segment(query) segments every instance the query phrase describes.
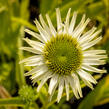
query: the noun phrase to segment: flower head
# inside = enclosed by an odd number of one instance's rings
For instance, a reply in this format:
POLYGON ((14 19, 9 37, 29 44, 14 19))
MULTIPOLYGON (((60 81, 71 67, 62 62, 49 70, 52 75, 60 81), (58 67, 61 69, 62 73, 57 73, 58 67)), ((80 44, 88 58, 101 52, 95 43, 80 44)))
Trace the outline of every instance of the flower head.
POLYGON ((84 14, 79 24, 75 27, 75 25, 77 14, 75 11, 72 18, 70 22, 70 14, 71 10, 70 8, 68 12, 64 24, 61 20, 61 16, 60 11, 57 7, 56 11, 57 25, 57 31, 54 27, 50 19, 48 14, 46 14, 46 18, 48 23, 48 26, 45 22, 41 14, 39 17, 40 21, 40 24, 36 18, 35 23, 39 32, 40 33, 36 33, 31 31, 27 29, 25 31, 29 34, 38 39, 38 41, 34 41, 27 38, 23 39, 32 47, 22 47, 21 49, 34 53, 35 55, 31 57, 25 59, 20 62, 21 63, 25 63, 25 65, 30 66, 35 66, 33 69, 25 74, 27 76, 31 75, 31 78, 34 84, 38 81, 41 81, 40 85, 38 86, 37 91, 39 91, 44 84, 49 78, 50 80, 49 87, 48 91, 51 96, 52 97, 57 87, 58 87, 58 91, 57 100, 59 102, 61 98, 63 91, 65 85, 67 100, 69 100, 69 90, 71 86, 71 88, 76 98, 78 99, 83 96, 82 95, 81 87, 80 85, 79 78, 83 80, 86 85, 93 89, 93 87, 92 83, 94 84, 98 83, 96 81, 90 73, 91 72, 104 73, 107 71, 99 69, 94 66, 99 65, 105 64, 106 52, 105 50, 89 50, 90 46, 91 47, 101 40, 102 38, 101 36, 97 37, 96 36, 102 31, 100 30, 96 31, 96 27, 91 28, 90 30, 84 33, 84 31, 87 25, 90 21, 90 19, 89 18, 85 20, 85 16, 84 14))
POLYGON ((20 98, 28 104, 36 100, 36 95, 35 97, 36 93, 35 89, 34 89, 30 86, 26 86, 28 85, 21 87, 21 89, 19 91, 20 98))

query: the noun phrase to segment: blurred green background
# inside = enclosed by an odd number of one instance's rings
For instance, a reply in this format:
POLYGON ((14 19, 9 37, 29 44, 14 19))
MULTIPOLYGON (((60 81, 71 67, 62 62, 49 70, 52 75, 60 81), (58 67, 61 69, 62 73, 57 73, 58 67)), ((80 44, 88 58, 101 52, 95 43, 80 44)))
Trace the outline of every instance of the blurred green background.
POLYGON ((61 11, 62 16, 62 20, 64 20, 67 12, 69 8, 72 8, 72 15, 74 11, 78 11, 78 17, 77 22, 80 21, 81 17, 83 13, 86 13, 87 17, 91 18, 92 19, 90 23, 88 24, 87 29, 89 29, 96 25, 100 29, 102 29, 102 34, 103 38, 101 42, 95 46, 94 47, 98 49, 103 49, 107 50, 108 57, 109 55, 109 1, 107 0, 0 0, 0 109, 109 109, 109 74, 108 76, 109 68, 109 59, 107 59, 107 63, 105 65, 99 66, 97 67, 102 68, 103 68, 107 70, 107 74, 97 74, 93 76, 98 80, 98 83, 94 90, 92 91, 81 82, 81 87, 83 87, 83 93, 84 97, 80 100, 76 100, 71 92, 70 100, 66 102, 65 95, 64 93, 63 96, 61 100, 58 104, 54 101, 56 101, 56 93, 54 96, 52 101, 50 103, 48 100, 48 94, 47 92, 48 84, 45 84, 42 88, 42 89, 39 94, 36 91, 37 84, 33 87, 30 78, 28 77, 24 77, 24 73, 32 68, 30 67, 25 67, 25 70, 23 64, 19 64, 19 60, 24 59, 22 58, 27 57, 31 54, 30 53, 24 52, 19 49, 22 45, 27 45, 21 41, 23 37, 26 37, 33 38, 27 34, 24 33, 24 29, 27 28, 37 32, 37 28, 35 26, 33 22, 34 19, 37 18, 40 13, 44 16, 47 12, 49 14, 52 21, 55 27, 56 27, 56 19, 55 8, 59 7, 61 11))

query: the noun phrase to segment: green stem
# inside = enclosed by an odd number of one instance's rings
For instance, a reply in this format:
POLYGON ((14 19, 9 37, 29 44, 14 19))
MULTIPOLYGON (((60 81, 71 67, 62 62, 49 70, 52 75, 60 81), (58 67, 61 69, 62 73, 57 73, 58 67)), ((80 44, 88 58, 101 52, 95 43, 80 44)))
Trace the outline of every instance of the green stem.
MULTIPOLYGON (((21 46, 22 48, 22 39, 24 36, 24 27, 22 26, 20 30, 20 34, 18 38, 18 54, 19 61, 23 59, 23 51, 19 49, 21 46)), ((19 65, 19 72, 17 72, 19 76, 19 83, 20 81, 19 85, 21 86, 26 84, 25 78, 24 75, 24 68, 23 64, 19 64, 18 67, 19 65)))
POLYGON ((30 105, 31 104, 26 104, 24 108, 25 109, 29 109, 30 105))
POLYGON ((18 106, 22 107, 26 104, 25 101, 21 100, 21 99, 17 97, 13 98, 15 97, 11 98, 3 99, 0 99, 0 106, 18 106))

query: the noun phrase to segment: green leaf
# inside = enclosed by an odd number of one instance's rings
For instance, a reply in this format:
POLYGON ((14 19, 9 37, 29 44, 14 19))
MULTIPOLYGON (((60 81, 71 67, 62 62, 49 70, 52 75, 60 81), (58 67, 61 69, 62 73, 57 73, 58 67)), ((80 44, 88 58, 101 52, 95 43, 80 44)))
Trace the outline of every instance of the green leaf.
POLYGON ((91 4, 88 5, 90 6, 85 7, 86 11, 86 13, 89 17, 99 21, 100 23, 101 28, 102 26, 107 25, 108 21, 107 23, 108 20, 107 19, 106 8, 104 2, 101 0, 100 1, 91 3, 91 4))
MULTIPOLYGON (((72 13, 75 11, 81 12, 81 10, 84 11, 84 7, 86 4, 91 2, 93 0, 87 0, 89 1, 85 0, 72 0, 68 2, 63 5, 59 6, 61 12, 62 20, 63 21, 64 21, 69 8, 73 9, 72 10, 72 12, 70 18, 73 14, 72 13), (82 2, 82 6, 81 4, 82 2)), ((49 14, 54 25, 55 27, 56 25, 56 13, 53 9, 53 11, 51 11, 47 14, 49 14)))
POLYGON ((41 0, 40 3, 40 12, 41 14, 45 14, 50 11, 54 9, 55 9, 55 7, 62 1, 60 0, 41 0))
POLYGON ((32 30, 37 31, 37 28, 32 24, 25 20, 21 18, 15 17, 14 16, 12 17, 11 18, 12 21, 20 24, 27 27, 32 30))
POLYGON ((103 37, 103 39, 101 43, 100 44, 102 45, 102 49, 105 49, 108 57, 107 59, 107 63, 109 63, 109 28, 106 28, 105 33, 103 37))
POLYGON ((86 10, 88 15, 93 16, 95 15, 96 16, 100 14, 105 10, 105 6, 102 1, 98 1, 100 2, 93 3, 88 6, 87 10, 86 10))
POLYGON ((106 104, 105 103, 109 102, 109 75, 108 75, 100 81, 95 89, 88 94, 83 100, 80 104, 78 108, 79 109, 94 109, 92 108, 96 105, 106 104))
POLYGON ((22 0, 21 3, 20 10, 20 14, 21 18, 26 19, 26 21, 29 17, 29 9, 28 11, 29 4, 29 0, 22 0), (25 13, 26 13, 26 14, 25 15, 25 13))

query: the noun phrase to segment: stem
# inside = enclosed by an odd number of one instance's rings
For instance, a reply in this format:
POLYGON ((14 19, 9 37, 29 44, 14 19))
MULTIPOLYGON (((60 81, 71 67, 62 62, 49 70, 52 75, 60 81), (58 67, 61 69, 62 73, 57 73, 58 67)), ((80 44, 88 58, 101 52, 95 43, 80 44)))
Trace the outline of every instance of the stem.
POLYGON ((11 98, 3 99, 0 99, 0 106, 20 106, 21 107, 25 105, 26 104, 25 101, 21 100, 21 99, 17 97, 13 98, 15 97, 11 98))
POLYGON ((25 109, 29 109, 30 105, 31 104, 26 104, 24 108, 25 109))
POLYGON ((1 85, 0 86, 0 97, 3 98, 7 98, 11 97, 11 96, 5 88, 1 85))
MULTIPOLYGON (((20 30, 20 34, 18 38, 18 54, 19 61, 23 59, 23 51, 19 49, 21 46, 22 48, 22 39, 24 36, 24 27, 22 26, 20 30)), ((20 82, 19 85, 21 86, 26 84, 25 78, 24 75, 24 68, 23 64, 19 64, 18 67, 19 65, 19 71, 18 69, 19 73, 18 71, 19 81, 20 82)))

